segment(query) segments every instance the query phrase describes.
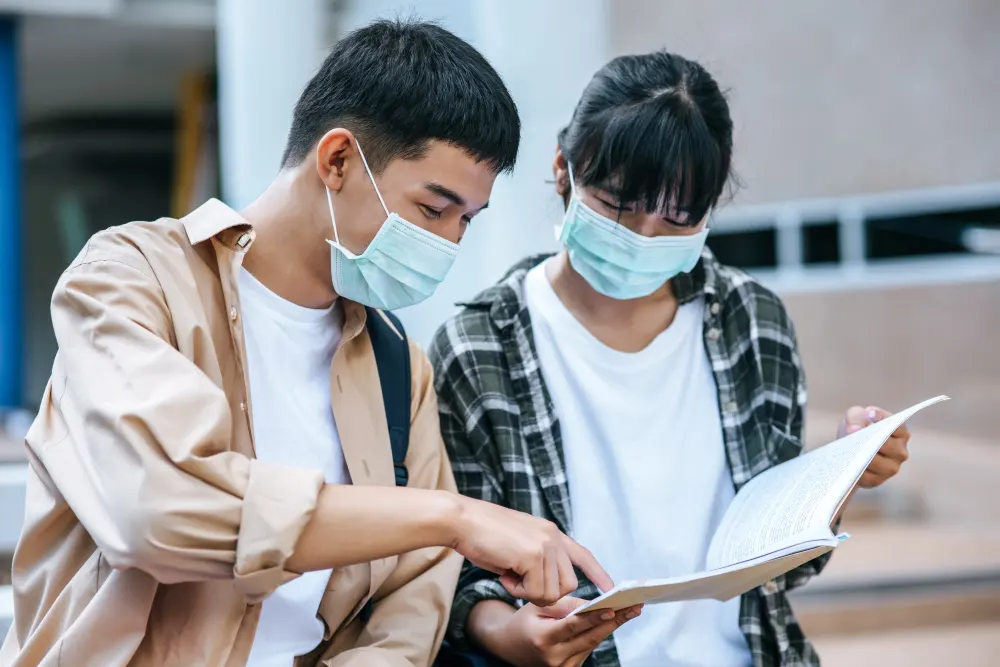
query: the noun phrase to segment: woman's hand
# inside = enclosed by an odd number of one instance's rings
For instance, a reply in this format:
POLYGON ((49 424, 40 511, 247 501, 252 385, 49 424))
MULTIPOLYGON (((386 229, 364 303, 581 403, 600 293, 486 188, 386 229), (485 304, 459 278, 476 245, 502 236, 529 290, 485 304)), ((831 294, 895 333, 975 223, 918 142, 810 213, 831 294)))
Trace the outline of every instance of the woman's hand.
POLYGON ((478 604, 470 616, 469 623, 477 640, 492 653, 511 664, 529 667, 579 667, 594 649, 616 629, 641 613, 641 605, 616 612, 605 610, 568 616, 576 608, 585 604, 586 600, 570 597, 565 597, 547 608, 529 604, 515 611, 503 602, 489 601, 478 604), (498 622, 499 614, 503 614, 504 621, 498 622), (488 605, 503 605, 503 609, 488 605))
MULTIPOLYGON (((899 472, 902 465, 909 457, 907 446, 911 435, 904 423, 894 431, 867 468, 859 482, 861 488, 873 488, 879 486, 899 472)), ((838 437, 843 437, 888 417, 892 414, 875 406, 866 407, 854 406, 847 411, 838 431, 838 437)))

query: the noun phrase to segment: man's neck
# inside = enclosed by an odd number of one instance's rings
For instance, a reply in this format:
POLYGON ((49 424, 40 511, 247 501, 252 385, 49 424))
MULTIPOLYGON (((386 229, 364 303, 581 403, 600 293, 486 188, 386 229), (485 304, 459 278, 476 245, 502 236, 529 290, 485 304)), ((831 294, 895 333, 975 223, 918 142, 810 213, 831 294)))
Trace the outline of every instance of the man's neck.
POLYGON ((571 265, 567 254, 564 250, 546 266, 546 275, 558 297, 579 322, 596 338, 609 347, 624 352, 638 352, 647 346, 672 323, 678 307, 669 282, 649 296, 627 300, 613 299, 597 292, 571 265))
POLYGON ((310 308, 324 308, 332 304, 337 296, 332 287, 330 259, 331 248, 325 240, 330 236, 331 222, 322 220, 315 213, 326 209, 317 205, 317 190, 301 182, 294 170, 283 170, 262 195, 240 213, 254 227, 256 238, 242 265, 258 280, 274 293, 291 302, 310 308))

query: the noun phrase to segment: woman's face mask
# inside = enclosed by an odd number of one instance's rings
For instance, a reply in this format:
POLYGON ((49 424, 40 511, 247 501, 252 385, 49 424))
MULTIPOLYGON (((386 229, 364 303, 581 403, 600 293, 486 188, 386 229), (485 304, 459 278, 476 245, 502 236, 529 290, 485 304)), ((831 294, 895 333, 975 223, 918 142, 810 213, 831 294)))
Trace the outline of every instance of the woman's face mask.
POLYGON ((556 229, 557 240, 567 249, 571 265, 598 292, 608 297, 622 300, 640 298, 651 294, 677 275, 691 271, 700 257, 708 232, 707 226, 693 235, 649 237, 638 234, 617 222, 598 213, 584 203, 577 192, 570 165, 571 197, 562 222, 556 229))

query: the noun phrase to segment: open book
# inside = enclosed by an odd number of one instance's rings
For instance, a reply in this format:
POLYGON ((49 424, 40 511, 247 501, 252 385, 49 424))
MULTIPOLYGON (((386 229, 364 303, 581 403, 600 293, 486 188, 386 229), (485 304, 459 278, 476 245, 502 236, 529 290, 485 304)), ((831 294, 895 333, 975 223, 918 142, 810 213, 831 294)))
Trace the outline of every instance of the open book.
POLYGON ((896 429, 918 411, 948 398, 940 396, 921 403, 829 444, 811 451, 770 469, 754 478, 739 491, 722 519, 709 547, 704 571, 664 579, 622 582, 613 589, 578 609, 574 613, 603 609, 620 609, 642 603, 650 604, 699 599, 729 600, 834 549, 847 535, 835 536, 831 531, 832 524, 871 461, 896 429))

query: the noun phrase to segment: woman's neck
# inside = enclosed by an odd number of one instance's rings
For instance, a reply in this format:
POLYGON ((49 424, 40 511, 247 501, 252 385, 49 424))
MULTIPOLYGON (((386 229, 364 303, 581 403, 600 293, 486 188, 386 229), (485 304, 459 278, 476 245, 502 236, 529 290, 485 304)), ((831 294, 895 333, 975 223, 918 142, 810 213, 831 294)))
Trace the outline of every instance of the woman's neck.
POLYGON ((677 301, 668 282, 648 296, 629 300, 613 299, 598 292, 572 267, 565 249, 545 266, 546 275, 558 297, 577 320, 597 339, 612 349, 624 352, 638 352, 646 347, 673 322, 678 306, 677 301))

